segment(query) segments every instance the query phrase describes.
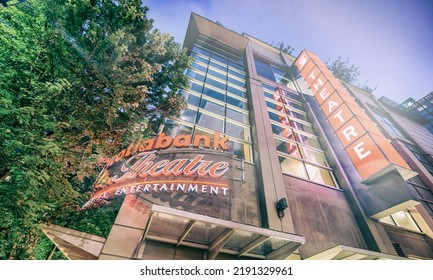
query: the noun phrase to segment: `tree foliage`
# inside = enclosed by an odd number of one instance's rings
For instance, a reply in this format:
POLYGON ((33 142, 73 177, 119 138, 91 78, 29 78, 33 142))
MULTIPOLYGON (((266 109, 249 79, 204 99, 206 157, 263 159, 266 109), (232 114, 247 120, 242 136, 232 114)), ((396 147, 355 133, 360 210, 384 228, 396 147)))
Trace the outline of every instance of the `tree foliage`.
MULTIPOLYGON (((354 65, 350 63, 350 59, 343 60, 340 55, 338 58, 331 63, 329 58, 326 64, 335 77, 348 83, 352 84, 357 81, 359 76, 360 76, 360 72, 359 67, 354 65)), ((366 92, 372 93, 377 87, 377 86, 373 88, 367 85, 368 81, 364 82, 366 83, 356 85, 366 92)))
POLYGON ((281 41, 277 43, 275 45, 273 44, 274 43, 270 44, 281 51, 285 52, 289 54, 293 54, 292 53, 294 50, 294 48, 289 45, 285 45, 285 43, 281 41))
MULTIPOLYGON (((37 228, 40 224, 54 222, 89 230, 96 234, 108 234, 106 225, 113 215, 106 219, 103 225, 90 225, 97 220, 84 213, 77 212, 91 190, 91 184, 98 171, 99 158, 110 156, 132 141, 154 133, 165 117, 177 115, 186 104, 177 90, 186 86, 187 80, 183 73, 189 62, 187 55, 170 35, 162 34, 153 27, 153 21, 145 16, 148 9, 137 0, 130 1, 126 0, 33 0, 11 7, 0 9, 0 123, 0 208, 2 215, 0 222, 0 259, 21 259, 32 258, 32 251, 40 234, 37 228)), ((108 211, 104 208, 95 211, 108 211)))

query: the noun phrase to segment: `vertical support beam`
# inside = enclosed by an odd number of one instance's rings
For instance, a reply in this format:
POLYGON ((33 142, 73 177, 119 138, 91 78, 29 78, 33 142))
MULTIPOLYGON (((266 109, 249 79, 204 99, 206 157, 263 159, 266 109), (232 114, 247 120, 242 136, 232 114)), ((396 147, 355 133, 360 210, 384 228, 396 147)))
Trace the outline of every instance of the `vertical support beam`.
POLYGON ((248 65, 249 82, 250 102, 252 136, 255 144, 254 151, 256 165, 259 170, 262 177, 258 178, 261 186, 259 189, 262 211, 261 210, 263 225, 271 229, 286 232, 295 233, 290 207, 285 210, 285 215, 281 220, 278 216, 275 205, 277 201, 283 198, 287 198, 283 177, 279 163, 277 152, 266 104, 264 97, 262 85, 259 78, 256 73, 253 51, 254 46, 251 40, 246 47, 246 58, 248 65))

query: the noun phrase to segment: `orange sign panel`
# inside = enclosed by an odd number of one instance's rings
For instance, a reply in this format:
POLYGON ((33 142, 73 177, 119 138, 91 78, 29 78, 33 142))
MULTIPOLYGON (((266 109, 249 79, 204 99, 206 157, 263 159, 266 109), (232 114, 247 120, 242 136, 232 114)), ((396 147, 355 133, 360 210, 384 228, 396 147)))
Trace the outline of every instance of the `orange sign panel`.
POLYGON ((363 109, 359 106, 350 94, 332 74, 322 61, 314 54, 308 51, 303 51, 296 60, 295 63, 314 95, 321 108, 347 152, 362 179, 366 179, 379 172, 389 165, 394 164, 410 170, 410 168, 376 126, 370 119, 363 109))

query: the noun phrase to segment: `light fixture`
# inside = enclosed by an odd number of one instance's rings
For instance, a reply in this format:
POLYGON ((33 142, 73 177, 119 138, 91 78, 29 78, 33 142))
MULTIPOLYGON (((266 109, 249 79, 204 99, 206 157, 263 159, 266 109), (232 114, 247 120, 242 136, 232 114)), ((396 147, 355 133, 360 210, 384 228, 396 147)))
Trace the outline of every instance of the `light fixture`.
POLYGON ((281 198, 276 204, 276 208, 278 216, 280 219, 284 217, 284 210, 288 207, 288 203, 286 198, 281 198))

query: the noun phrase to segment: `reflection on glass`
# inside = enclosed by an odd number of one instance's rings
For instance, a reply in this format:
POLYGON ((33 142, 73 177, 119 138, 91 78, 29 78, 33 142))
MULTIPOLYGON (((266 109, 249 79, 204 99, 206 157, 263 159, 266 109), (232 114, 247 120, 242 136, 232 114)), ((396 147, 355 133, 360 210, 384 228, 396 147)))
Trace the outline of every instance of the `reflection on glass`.
POLYGON ((300 146, 300 148, 303 159, 325 166, 327 166, 327 161, 324 154, 317 151, 312 150, 307 148, 303 146, 300 146))
POLYGON ((187 103, 192 105, 194 106, 198 106, 200 102, 200 97, 197 96, 192 94, 189 94, 187 101, 187 103))
POLYGON ((209 78, 209 76, 207 76, 206 80, 206 84, 211 85, 224 91, 226 90, 226 84, 218 81, 214 79, 209 78))
POLYGON ((209 115, 201 112, 200 111, 197 115, 197 121, 196 123, 201 126, 215 131, 222 132, 223 130, 223 126, 224 122, 223 120, 209 115))
POLYGON ((230 96, 227 96, 227 103, 229 104, 240 108, 246 110, 247 108, 246 102, 239 100, 230 96))
POLYGON ((226 122, 226 131, 225 133, 230 136, 232 136, 239 139, 246 140, 248 141, 249 140, 247 135, 249 135, 249 133, 246 133, 247 128, 245 128, 243 127, 230 122, 226 122))
POLYGON ((211 69, 208 69, 208 76, 209 74, 213 76, 214 76, 223 80, 226 80, 226 74, 224 73, 220 73, 222 72, 215 71, 211 69))
POLYGON ((211 89, 207 87, 205 87, 203 91, 203 94, 216 99, 224 102, 225 100, 225 94, 219 92, 215 90, 211 89))
POLYGON ((192 123, 196 122, 195 121, 196 116, 197 112, 198 111, 194 110, 188 108, 184 110, 180 118, 181 120, 186 121, 192 123))
POLYGON ((329 186, 333 186, 334 187, 336 186, 331 173, 329 170, 322 168, 306 163, 305 164, 306 168, 311 181, 312 181, 329 186))
POLYGON ((228 92, 236 95, 241 97, 245 97, 245 92, 241 90, 231 86, 228 86, 227 89, 228 92))
POLYGON ((282 170, 282 172, 287 174, 296 176, 301 178, 308 179, 305 168, 303 162, 298 160, 286 157, 279 156, 279 159, 282 170))
POLYGON ((226 113, 227 118, 229 118, 237 121, 243 123, 248 124, 247 120, 247 116, 245 113, 232 109, 228 107, 227 106, 226 113))
POLYGON ((392 218, 397 226, 403 227, 409 229, 416 231, 420 231, 420 230, 413 219, 413 217, 406 211, 401 211, 391 215, 392 218))
POLYGON ((278 151, 285 153, 293 157, 299 158, 300 160, 301 156, 299 152, 298 147, 295 143, 282 141, 278 139, 274 139, 276 146, 278 151))
POLYGON ((200 106, 200 108, 202 108, 208 111, 219 115, 224 116, 224 106, 221 105, 211 101, 207 100, 203 98, 201 101, 200 106))
POLYGON ((164 133, 167 135, 169 135, 174 138, 175 137, 179 135, 191 135, 192 133, 193 128, 190 126, 189 126, 182 124, 175 123, 171 121, 167 121, 164 125, 163 132, 164 133))

